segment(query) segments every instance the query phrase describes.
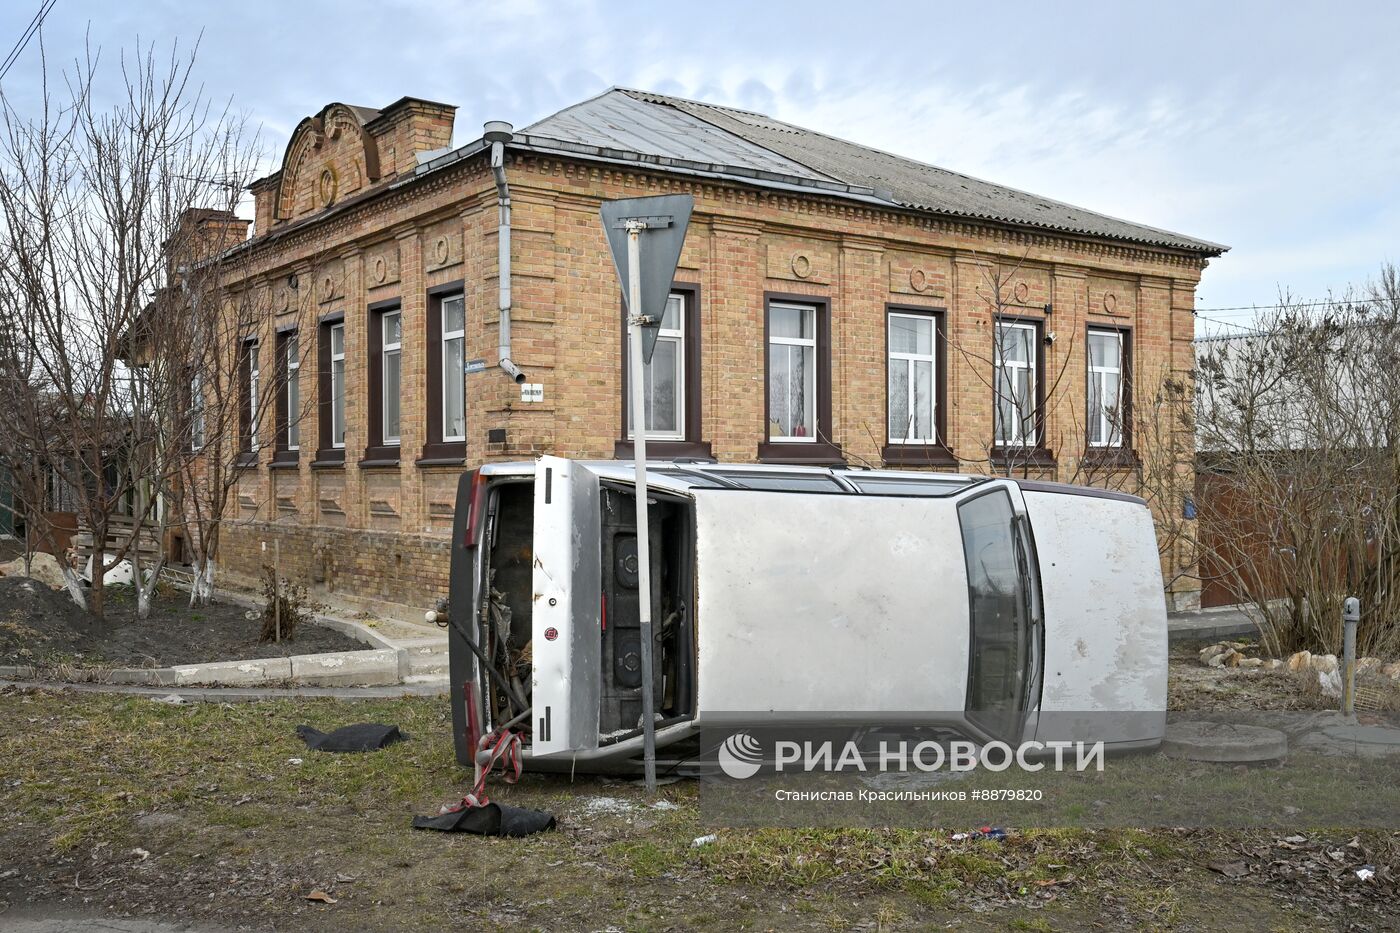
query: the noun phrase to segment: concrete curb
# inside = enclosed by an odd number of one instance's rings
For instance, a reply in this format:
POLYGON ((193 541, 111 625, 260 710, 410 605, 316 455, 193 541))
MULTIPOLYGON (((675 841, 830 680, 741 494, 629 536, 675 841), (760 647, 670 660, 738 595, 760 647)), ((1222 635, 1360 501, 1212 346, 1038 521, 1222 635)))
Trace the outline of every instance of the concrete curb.
POLYGON ((446 695, 446 685, 404 685, 372 687, 164 687, 99 683, 69 683, 0 678, 0 688, 32 689, 55 693, 71 692, 125 695, 158 699, 174 695, 190 701, 219 702, 244 702, 274 699, 303 698, 325 698, 343 700, 389 699, 405 697, 428 697, 446 695))
MULTIPOLYGON (((364 686, 386 686, 400 683, 400 651, 391 647, 358 651, 334 652, 275 658, 251 659, 180 665, 161 668, 121 668, 96 672, 97 680, 83 683, 104 683, 119 686, 211 686, 248 687, 292 683, 317 687, 364 686)), ((32 681, 39 675, 34 667, 0 666, 0 679, 32 681)))
MULTIPOLYGON (((435 684, 447 676, 447 636, 428 627, 421 627, 411 623, 393 620, 386 623, 395 629, 413 633, 402 637, 388 635, 367 622, 331 615, 319 614, 314 617, 316 623, 380 650, 392 650, 397 654, 394 680, 384 680, 382 669, 368 658, 348 660, 347 665, 307 661, 299 665, 295 664, 289 676, 291 680, 316 685, 379 685, 390 683, 435 684), (335 675, 349 669, 362 670, 368 679, 357 680, 335 679, 335 675), (314 679, 303 681, 303 675, 314 679)), ((220 590, 217 598, 255 609, 260 605, 257 600, 242 593, 220 590)), ((365 652, 343 652, 339 654, 365 654, 365 652)))
POLYGON ((1246 612, 1236 607, 1221 607, 1217 609, 1201 610, 1168 614, 1168 642, 1208 640, 1214 641, 1237 636, 1258 634, 1258 627, 1246 612))

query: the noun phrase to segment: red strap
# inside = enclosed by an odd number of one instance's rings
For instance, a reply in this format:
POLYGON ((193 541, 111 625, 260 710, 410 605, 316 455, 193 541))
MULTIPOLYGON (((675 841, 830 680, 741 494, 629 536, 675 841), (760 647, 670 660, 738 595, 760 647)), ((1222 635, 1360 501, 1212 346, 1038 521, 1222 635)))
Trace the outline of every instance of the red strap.
POLYGON ((497 762, 501 763, 505 781, 509 784, 517 783, 522 773, 521 751, 522 743, 520 735, 507 729, 483 735, 478 744, 478 752, 489 750, 489 757, 484 765, 480 765, 477 779, 472 791, 463 797, 460 803, 443 812, 457 812, 463 809, 484 806, 490 802, 484 791, 488 775, 494 770, 497 762))

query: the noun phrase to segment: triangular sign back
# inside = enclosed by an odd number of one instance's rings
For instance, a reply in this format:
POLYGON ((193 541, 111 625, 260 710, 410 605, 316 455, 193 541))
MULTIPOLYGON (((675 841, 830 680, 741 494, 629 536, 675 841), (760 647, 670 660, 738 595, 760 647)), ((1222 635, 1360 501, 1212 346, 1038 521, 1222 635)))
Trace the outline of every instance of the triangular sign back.
POLYGON ((646 219, 647 227, 641 234, 639 246, 640 258, 639 264, 641 309, 628 308, 629 314, 650 316, 654 322, 642 328, 643 361, 650 362, 682 249, 693 206, 693 197, 689 195, 666 195, 652 197, 606 201, 601 206, 602 223, 618 273, 625 304, 630 299, 627 220, 646 219))

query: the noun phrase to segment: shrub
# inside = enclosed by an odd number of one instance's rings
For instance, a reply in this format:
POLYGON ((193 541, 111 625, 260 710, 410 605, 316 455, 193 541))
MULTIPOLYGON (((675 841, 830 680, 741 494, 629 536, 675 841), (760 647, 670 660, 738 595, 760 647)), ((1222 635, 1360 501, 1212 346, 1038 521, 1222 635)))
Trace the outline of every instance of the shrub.
POLYGON ((324 605, 311 601, 304 586, 282 578, 273 566, 264 564, 262 568, 262 594, 265 602, 261 617, 260 640, 264 642, 293 639, 297 628, 302 622, 310 620, 324 605))

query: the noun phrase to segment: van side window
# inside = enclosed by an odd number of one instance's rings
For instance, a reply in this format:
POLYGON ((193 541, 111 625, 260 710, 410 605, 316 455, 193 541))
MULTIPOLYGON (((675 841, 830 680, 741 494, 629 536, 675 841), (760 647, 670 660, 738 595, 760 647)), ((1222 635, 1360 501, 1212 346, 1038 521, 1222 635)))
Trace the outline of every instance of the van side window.
POLYGON ((1014 514, 1008 494, 1001 490, 974 498, 958 506, 967 575, 971 626, 969 674, 966 708, 970 720, 998 736, 1014 736, 1019 726, 1028 657, 1027 646, 1030 621, 1026 612, 1025 588, 1032 582, 1021 578, 1016 554, 1014 514))

